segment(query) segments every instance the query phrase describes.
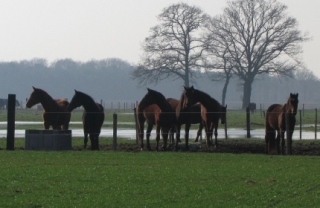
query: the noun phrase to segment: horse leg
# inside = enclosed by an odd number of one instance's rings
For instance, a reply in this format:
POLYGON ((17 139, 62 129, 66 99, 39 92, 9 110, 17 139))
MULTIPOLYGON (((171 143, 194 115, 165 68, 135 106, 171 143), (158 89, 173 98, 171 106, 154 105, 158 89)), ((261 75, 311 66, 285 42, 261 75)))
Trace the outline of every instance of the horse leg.
POLYGON ((203 127, 203 125, 200 121, 199 128, 198 129, 196 138, 194 142, 198 142, 199 138, 201 135, 203 127))
POLYGON ((94 139, 92 133, 89 133, 89 136, 91 144, 91 150, 94 150, 94 139))
POLYGON ((153 126, 153 125, 148 123, 146 134, 147 144, 147 150, 151 150, 150 141, 150 136, 153 126))
POLYGON ((217 128, 218 128, 218 124, 217 124, 215 125, 214 126, 214 130, 215 142, 215 146, 217 149, 218 143, 217 139, 218 135, 217 128))
MULTIPOLYGON (((285 132, 284 130, 280 130, 281 134, 280 136, 281 138, 281 153, 284 154, 285 154, 285 140, 284 136, 285 132)), ((279 141, 280 143, 280 138, 279 141)))
POLYGON ((144 147, 144 140, 143 142, 144 138, 144 121, 139 120, 138 123, 138 130, 137 128, 138 132, 138 136, 140 147, 140 151, 142 151, 144 147))
POLYGON ((169 133, 169 138, 170 144, 174 144, 174 134, 176 130, 175 127, 171 127, 173 128, 170 128, 169 133))
POLYGON ((268 146, 269 142, 269 135, 266 131, 265 136, 265 153, 268 154, 269 152, 268 146))
POLYGON ((274 145, 273 148, 277 149, 273 151, 276 151, 278 155, 279 154, 281 153, 280 146, 281 135, 280 130, 274 131, 274 134, 272 134, 273 137, 271 138, 275 139, 275 144, 272 145, 274 145))
POLYGON ((206 123, 205 126, 205 131, 206 135, 207 145, 210 151, 211 141, 209 140, 211 140, 210 136, 210 132, 208 127, 206 123))
POLYGON ((99 134, 95 134, 95 141, 96 147, 95 148, 96 150, 100 150, 99 141, 99 134))
POLYGON ((88 148, 87 147, 88 137, 88 133, 84 133, 84 149, 88 148))
POLYGON ((62 125, 62 129, 64 130, 68 130, 69 129, 69 125, 70 124, 66 123, 62 125))
POLYGON ((48 122, 44 122, 44 126, 45 130, 48 130, 50 128, 50 124, 48 122))
POLYGON ((188 142, 189 138, 189 132, 191 124, 190 123, 186 123, 185 126, 185 140, 186 150, 189 150, 188 142))
POLYGON ((180 140, 180 134, 181 128, 181 124, 177 124, 176 127, 176 138, 175 149, 177 152, 178 148, 178 144, 180 140))
POLYGON ((99 150, 99 147, 98 134, 94 133, 90 133, 89 135, 91 142, 91 150, 99 150))
MULTIPOLYGON (((160 126, 158 123, 156 126, 156 151, 158 151, 160 138, 160 126)), ((163 133, 163 130, 162 131, 163 133)))
POLYGON ((163 146, 164 151, 168 150, 167 149, 167 143, 169 134, 170 128, 169 129, 167 128, 162 128, 162 132, 163 142, 164 143, 163 146))

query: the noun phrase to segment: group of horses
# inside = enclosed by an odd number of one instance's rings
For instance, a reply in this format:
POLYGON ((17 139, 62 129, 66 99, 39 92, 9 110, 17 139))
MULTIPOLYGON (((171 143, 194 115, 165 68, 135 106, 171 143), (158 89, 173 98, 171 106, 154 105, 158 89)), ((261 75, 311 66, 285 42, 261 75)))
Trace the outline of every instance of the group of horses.
POLYGON ((28 99, 26 105, 27 108, 30 108, 35 105, 41 103, 43 110, 43 114, 44 128, 48 130, 51 126, 53 130, 66 130, 69 128, 69 124, 71 117, 71 113, 74 109, 78 107, 83 106, 84 110, 82 118, 83 123, 84 137, 84 148, 88 147, 87 146, 88 138, 88 134, 91 142, 91 150, 99 150, 99 137, 104 119, 105 115, 103 106, 100 104, 95 102, 93 98, 86 94, 82 92, 76 90, 74 95, 70 102, 65 99, 54 99, 45 91, 41 89, 33 87, 33 90, 28 99))
MULTIPOLYGON (((136 110, 138 125, 138 132, 141 150, 144 150, 143 138, 144 140, 144 124, 147 120, 147 129, 146 133, 147 149, 150 150, 150 133, 154 125, 156 125, 156 151, 159 147, 160 131, 163 138, 163 147, 165 151, 167 147, 168 136, 175 130, 176 136, 175 148, 177 151, 180 138, 181 125, 185 124, 185 147, 188 151, 189 130, 191 125, 199 123, 199 127, 195 141, 197 141, 204 125, 208 148, 212 145, 212 141, 213 133, 215 140, 214 144, 216 148, 218 144, 217 138, 218 134, 217 131, 219 119, 223 125, 226 120, 226 110, 227 106, 223 106, 216 100, 204 92, 196 89, 193 87, 185 87, 180 99, 166 98, 159 92, 149 89, 147 93, 140 102, 136 110)), ((272 104, 267 110, 265 118, 265 150, 267 154, 284 154, 285 140, 284 134, 287 130, 288 137, 292 138, 294 128, 296 121, 295 117, 297 112, 298 104, 298 94, 291 93, 285 104, 272 104), (281 150, 280 147, 280 140, 281 142, 281 150)))
MULTIPOLYGON (((178 150, 180 139, 181 126, 185 124, 185 148, 188 150, 189 131, 192 124, 199 124, 196 140, 200 137, 203 126, 205 129, 205 133, 209 150, 212 145, 214 136, 214 146, 218 147, 217 133, 219 119, 223 125, 226 121, 226 112, 227 106, 223 106, 215 99, 206 93, 192 87, 185 87, 179 99, 167 98, 159 92, 148 88, 146 94, 139 103, 136 109, 137 132, 140 146, 140 150, 144 150, 144 130, 145 122, 147 123, 146 138, 147 145, 146 146, 147 150, 151 150, 150 139, 150 135, 154 125, 156 126, 156 150, 159 150, 160 133, 163 139, 163 149, 166 150, 168 145, 168 138, 174 138, 172 134, 176 134, 174 149, 178 150)), ((33 91, 27 101, 26 106, 28 108, 40 103, 43 109, 44 128, 48 130, 51 126, 53 130, 68 129, 72 111, 76 108, 82 106, 84 110, 82 118, 84 134, 84 147, 86 150, 89 135, 92 150, 99 150, 99 137, 105 116, 103 106, 95 102, 93 98, 82 92, 75 90, 75 93, 70 102, 66 99, 54 99, 45 91, 41 89, 33 87, 33 91)), ((285 143, 284 136, 285 131, 292 135, 295 123, 295 116, 297 112, 298 104, 298 94, 291 93, 285 105, 277 104, 271 105, 267 110, 265 118, 265 133, 266 153, 284 153, 284 147, 285 143), (280 147, 280 139, 281 141, 281 150, 280 147)))
POLYGON ((181 125, 185 125, 185 147, 187 151, 189 148, 188 142, 189 138, 189 132, 191 124, 199 124, 196 141, 199 137, 204 126, 206 135, 208 148, 212 145, 212 138, 214 133, 215 139, 215 146, 218 146, 217 138, 218 134, 217 132, 219 120, 224 124, 226 117, 226 110, 227 106, 223 106, 216 100, 204 92, 196 89, 193 87, 185 87, 180 99, 168 98, 166 99, 164 95, 159 92, 148 88, 148 92, 139 103, 136 109, 139 142, 141 151, 144 149, 144 126, 146 121, 147 123, 146 137, 147 145, 147 150, 151 150, 150 143, 150 133, 154 125, 156 126, 156 150, 159 150, 160 131, 163 138, 163 149, 166 150, 168 141, 168 136, 176 133, 175 145, 174 149, 178 150, 178 144, 180 140, 181 125))

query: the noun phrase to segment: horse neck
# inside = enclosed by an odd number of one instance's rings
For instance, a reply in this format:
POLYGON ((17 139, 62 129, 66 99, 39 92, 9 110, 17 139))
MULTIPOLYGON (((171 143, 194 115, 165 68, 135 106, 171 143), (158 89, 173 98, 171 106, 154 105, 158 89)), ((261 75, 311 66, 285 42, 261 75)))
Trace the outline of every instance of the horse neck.
POLYGON ((41 96, 42 100, 41 98, 40 102, 44 110, 48 112, 49 111, 53 111, 56 106, 57 108, 57 104, 55 100, 48 94, 44 92, 43 92, 41 96))
POLYGON ((169 103, 166 99, 159 101, 158 101, 155 99, 150 100, 150 99, 147 100, 143 99, 139 104, 139 110, 141 111, 148 106, 154 104, 158 105, 162 112, 171 112, 172 110, 172 109, 169 103))
POLYGON ((201 105, 207 109, 207 111, 211 111, 213 110, 221 112, 219 111, 221 111, 221 107, 220 103, 213 98, 209 96, 210 95, 204 93, 200 91, 197 91, 198 102, 202 104, 201 105))
POLYGON ((82 102, 81 104, 85 110, 86 112, 90 112, 95 111, 93 112, 99 111, 99 109, 96 103, 92 98, 88 96, 87 98, 83 99, 82 98, 82 102))
POLYGON ((292 107, 291 105, 288 101, 287 103, 283 105, 282 110, 283 108, 283 112, 291 112, 291 107, 293 108, 295 112, 297 111, 297 107, 293 106, 292 107))

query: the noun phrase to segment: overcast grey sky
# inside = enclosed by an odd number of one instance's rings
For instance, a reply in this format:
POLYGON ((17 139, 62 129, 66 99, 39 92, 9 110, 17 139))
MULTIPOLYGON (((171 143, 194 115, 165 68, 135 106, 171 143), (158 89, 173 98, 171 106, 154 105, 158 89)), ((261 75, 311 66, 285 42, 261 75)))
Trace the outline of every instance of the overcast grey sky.
MULTIPOLYGON (((142 55, 141 44, 145 37, 149 36, 149 29, 158 23, 156 17, 164 8, 175 3, 183 2, 199 7, 212 16, 221 13, 226 4, 227 0, 184 0, 180 1, 170 0, 77 0, 0 0, 1 5, 0 10, 0 61, 18 61, 23 59, 44 58, 51 62, 57 59, 66 58, 71 58, 77 61, 87 61, 93 59, 118 58, 125 60, 131 63, 137 63, 142 55)), ((301 1, 289 0, 277 0, 288 6, 288 14, 299 21, 299 29, 303 32, 308 32, 313 39, 304 44, 303 59, 307 67, 320 77, 320 70, 319 65, 320 31, 318 22, 320 18, 320 0, 305 0, 301 1)))

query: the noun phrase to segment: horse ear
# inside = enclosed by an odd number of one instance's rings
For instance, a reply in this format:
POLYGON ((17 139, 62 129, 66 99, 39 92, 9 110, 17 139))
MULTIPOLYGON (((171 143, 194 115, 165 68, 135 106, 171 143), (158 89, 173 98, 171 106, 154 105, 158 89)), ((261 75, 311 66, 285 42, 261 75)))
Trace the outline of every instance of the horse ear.
POLYGON ((193 84, 190 88, 190 89, 194 90, 193 84))
POLYGON ((36 89, 33 85, 32 87, 34 91, 36 89))

